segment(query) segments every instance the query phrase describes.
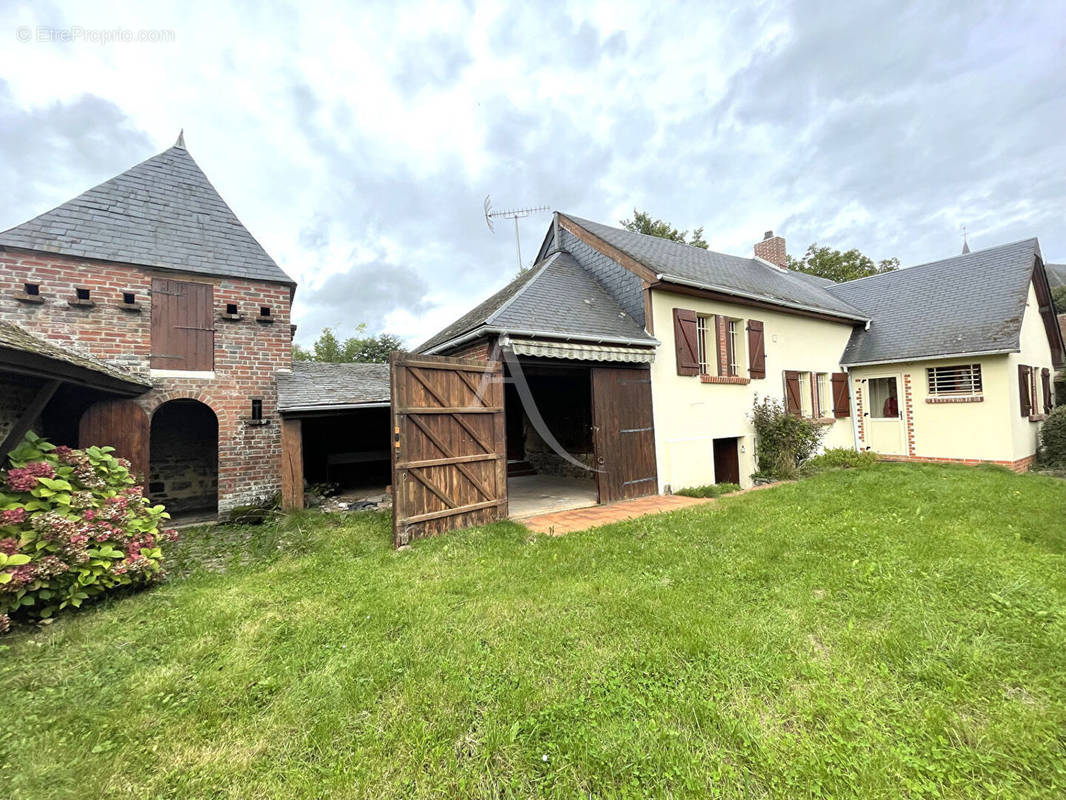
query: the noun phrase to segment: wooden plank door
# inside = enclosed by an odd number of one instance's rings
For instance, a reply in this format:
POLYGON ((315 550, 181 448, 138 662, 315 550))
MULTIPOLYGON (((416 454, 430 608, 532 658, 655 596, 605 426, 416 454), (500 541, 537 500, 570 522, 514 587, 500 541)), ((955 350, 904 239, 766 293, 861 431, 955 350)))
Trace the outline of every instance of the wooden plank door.
POLYGON ((391 359, 392 448, 394 545, 399 547, 421 537, 499 520, 507 517, 506 450, 502 362, 395 353, 391 359))
POLYGON ((597 465, 601 471, 597 475, 600 502, 605 503, 654 494, 658 492, 653 422, 650 373, 649 369, 605 368, 591 369, 594 443, 597 465))
POLYGON ((132 465, 132 469, 139 483, 147 484, 149 467, 149 419, 147 413, 135 403, 129 400, 112 400, 98 402, 85 411, 79 422, 79 447, 83 449, 90 446, 110 446, 115 448, 114 455, 128 459, 132 465))
POLYGON ((211 371, 214 367, 214 337, 213 286, 209 284, 153 278, 151 293, 151 353, 150 366, 154 369, 200 371, 211 371))

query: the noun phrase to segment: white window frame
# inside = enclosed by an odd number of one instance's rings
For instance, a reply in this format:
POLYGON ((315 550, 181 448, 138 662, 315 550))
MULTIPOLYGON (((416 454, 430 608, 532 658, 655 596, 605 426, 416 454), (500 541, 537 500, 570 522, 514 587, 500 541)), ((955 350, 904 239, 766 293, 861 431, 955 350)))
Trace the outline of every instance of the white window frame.
POLYGON ((729 345, 728 350, 728 354, 731 360, 727 367, 729 376, 738 376, 737 354, 738 350, 737 339, 737 328, 739 320, 731 318, 727 320, 727 333, 729 345))
POLYGON ((828 388, 829 380, 828 373, 814 373, 815 384, 814 393, 817 406, 815 416, 817 418, 824 418, 832 416, 831 401, 828 388))
POLYGON ((707 360, 708 348, 707 336, 708 332, 713 332, 713 328, 710 324, 714 318, 709 316, 699 315, 697 319, 697 358, 699 371, 701 375, 706 375, 713 374, 708 371, 709 365, 707 360))
POLYGON ((932 397, 961 397, 980 396, 983 392, 983 378, 981 364, 976 363, 969 364, 947 365, 926 368, 928 394, 932 397), (965 370, 969 372, 966 376, 959 376, 958 372, 965 370))

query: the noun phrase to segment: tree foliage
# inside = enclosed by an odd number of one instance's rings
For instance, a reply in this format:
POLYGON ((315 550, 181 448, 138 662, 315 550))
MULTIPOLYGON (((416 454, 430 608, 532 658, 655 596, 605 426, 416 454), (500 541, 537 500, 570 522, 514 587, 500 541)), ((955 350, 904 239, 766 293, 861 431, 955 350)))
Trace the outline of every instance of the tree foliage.
POLYGON ((376 336, 358 335, 365 334, 366 324, 360 324, 357 328, 357 335, 341 341, 329 327, 325 328, 309 349, 298 345, 294 346, 294 360, 330 363, 387 363, 390 353, 403 349, 402 339, 392 334, 382 333, 376 336))
POLYGON ((843 282, 878 274, 897 270, 899 266, 899 258, 884 259, 876 263, 870 258, 854 248, 846 251, 842 251, 826 247, 820 247, 813 242, 799 260, 787 255, 787 268, 794 270, 826 278, 835 282, 843 282))
POLYGON ((1066 313, 1066 285, 1053 288, 1051 293, 1056 312, 1060 314, 1066 313))
POLYGON ((628 230, 670 240, 704 249, 708 249, 708 244, 703 238, 703 227, 697 228, 690 233, 675 228, 669 223, 661 219, 653 219, 650 214, 634 209, 632 219, 619 221, 621 225, 628 230))
POLYGON ((799 468, 818 451, 827 429, 811 420, 787 413, 780 401, 767 396, 760 401, 756 396, 752 409, 751 416, 757 439, 757 466, 759 475, 777 480, 795 479, 799 468))

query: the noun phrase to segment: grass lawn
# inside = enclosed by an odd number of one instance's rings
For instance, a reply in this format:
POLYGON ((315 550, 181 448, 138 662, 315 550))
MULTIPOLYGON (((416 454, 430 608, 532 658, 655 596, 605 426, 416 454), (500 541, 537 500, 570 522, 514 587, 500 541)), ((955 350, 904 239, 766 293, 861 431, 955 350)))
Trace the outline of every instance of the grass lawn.
POLYGON ((177 574, 167 585, 64 617, 49 627, 0 639, 0 785, 10 798, 590 797, 1061 796, 1066 792, 1066 481, 993 469, 884 464, 870 469, 836 472, 695 508, 552 539, 506 524, 449 535, 394 553, 383 515, 299 516, 273 526, 192 533, 174 556, 177 574))

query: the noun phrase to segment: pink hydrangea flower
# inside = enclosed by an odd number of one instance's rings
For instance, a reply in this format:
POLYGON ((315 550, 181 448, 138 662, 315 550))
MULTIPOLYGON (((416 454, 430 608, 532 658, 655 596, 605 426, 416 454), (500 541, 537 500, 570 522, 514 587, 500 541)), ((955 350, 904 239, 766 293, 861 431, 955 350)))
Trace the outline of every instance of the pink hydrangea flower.
POLYGON ((25 508, 19 507, 0 512, 0 526, 7 526, 20 524, 25 522, 27 516, 25 508))
POLYGON ((0 540, 0 553, 7 555, 11 555, 17 552, 19 548, 19 543, 15 538, 8 537, 0 540))
POLYGON ((55 478, 55 471, 51 464, 44 462, 33 462, 22 468, 13 468, 7 471, 6 483, 12 490, 20 492, 28 492, 35 488, 38 483, 37 478, 55 478))

